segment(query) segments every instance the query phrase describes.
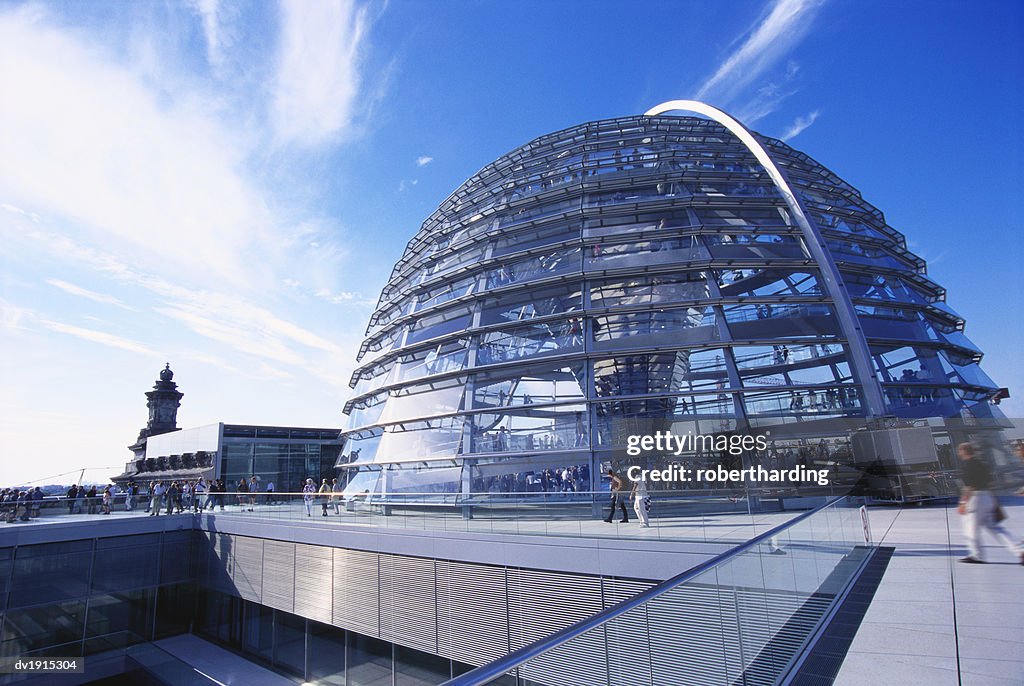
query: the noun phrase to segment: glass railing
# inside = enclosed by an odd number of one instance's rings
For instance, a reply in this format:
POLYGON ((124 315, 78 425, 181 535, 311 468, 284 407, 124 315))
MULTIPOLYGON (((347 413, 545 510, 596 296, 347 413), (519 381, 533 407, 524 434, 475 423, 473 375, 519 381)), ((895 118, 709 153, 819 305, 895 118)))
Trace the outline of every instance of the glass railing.
MULTIPOLYGON (((302 523, 308 526, 349 525, 389 529, 577 537, 726 543, 743 541, 785 521, 836 494, 848 491, 848 486, 806 484, 798 488, 702 488, 695 484, 693 488, 678 490, 650 489, 648 506, 643 508, 650 525, 642 528, 634 497, 625 492, 626 523, 620 505, 609 524, 610 491, 555 490, 459 492, 419 492, 363 493, 345 496, 341 493, 211 493, 159 499, 159 516, 196 514, 253 518, 271 521, 302 523)), ((127 517, 157 516, 150 495, 135 496, 132 509, 127 511, 124 495, 117 495, 111 504, 111 515, 105 516, 102 504, 56 496, 37 502, 39 509, 1 505, 11 526, 38 523, 88 521, 97 525, 127 517)))
POLYGON ((526 686, 653 686, 667 684, 774 684, 785 678, 874 551, 864 511, 851 498, 841 497, 765 532, 723 554, 545 638, 514 650, 507 656, 446 682, 443 686, 480 686, 494 684, 526 686))
POLYGON ((316 526, 339 524, 389 529, 503 534, 728 543, 745 541, 828 499, 830 487, 780 491, 727 489, 651 490, 648 510, 649 526, 643 528, 632 497, 624 498, 628 520, 624 523, 620 505, 609 524, 610 492, 576 491, 463 493, 367 493, 352 496, 284 493, 266 494, 224 494, 223 503, 203 510, 214 516, 246 517, 316 526))

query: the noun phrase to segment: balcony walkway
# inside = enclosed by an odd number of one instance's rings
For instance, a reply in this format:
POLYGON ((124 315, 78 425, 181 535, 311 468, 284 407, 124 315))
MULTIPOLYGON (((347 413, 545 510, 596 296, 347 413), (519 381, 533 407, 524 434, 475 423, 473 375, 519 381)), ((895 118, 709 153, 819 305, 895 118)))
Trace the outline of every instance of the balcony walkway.
MULTIPOLYGON (((984 532, 982 537, 987 565, 958 564, 957 559, 967 554, 959 516, 954 505, 916 508, 871 508, 871 523, 875 539, 896 549, 836 678, 835 686, 860 686, 864 684, 890 684, 934 686, 1019 686, 1024 683, 1024 566, 984 532)), ((1002 498, 1009 517, 1004 523, 1018 541, 1024 538, 1024 498, 1002 498)))
MULTIPOLYGON (((654 496, 650 528, 641 528, 630 501, 628 523, 620 524, 621 509, 611 525, 592 516, 589 503, 557 502, 475 506, 473 519, 465 519, 459 510, 450 507, 394 508, 389 516, 365 509, 354 512, 328 510, 325 518, 320 505, 315 502, 308 517, 302 502, 280 502, 272 505, 261 503, 249 510, 232 503, 224 509, 207 509, 206 514, 224 517, 264 520, 313 527, 339 525, 391 530, 483 534, 497 534, 722 544, 743 542, 825 500, 822 496, 791 510, 747 513, 745 500, 732 501, 724 497, 697 499, 684 505, 662 503, 654 496), (659 509, 671 507, 671 514, 659 514, 659 509)), ((87 524, 99 526, 149 516, 141 507, 127 513, 119 503, 110 515, 77 513, 69 515, 64 508, 45 507, 40 517, 26 522, 0 523, 0 532, 49 525, 87 524)), ((155 523, 167 517, 179 517, 187 515, 165 515, 162 510, 160 517, 152 517, 155 523)), ((602 514, 608 513, 604 504, 602 514)))

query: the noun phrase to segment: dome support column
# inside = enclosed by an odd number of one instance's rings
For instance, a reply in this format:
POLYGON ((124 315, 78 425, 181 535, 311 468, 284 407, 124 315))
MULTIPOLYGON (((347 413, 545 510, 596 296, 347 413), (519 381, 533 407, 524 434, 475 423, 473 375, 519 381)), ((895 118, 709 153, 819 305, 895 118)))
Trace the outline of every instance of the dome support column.
POLYGON ((840 273, 824 243, 820 233, 811 221, 798 197, 792 189, 782 169, 775 164, 767 150, 743 124, 721 110, 701 102, 692 100, 674 100, 657 105, 646 112, 644 116, 655 116, 674 111, 689 111, 705 116, 720 124, 740 140, 763 167, 781 194, 796 224, 800 228, 811 255, 818 265, 826 289, 835 307, 841 328, 847 340, 851 370, 861 389, 863 409, 868 418, 886 415, 884 396, 876 375, 864 334, 840 273))

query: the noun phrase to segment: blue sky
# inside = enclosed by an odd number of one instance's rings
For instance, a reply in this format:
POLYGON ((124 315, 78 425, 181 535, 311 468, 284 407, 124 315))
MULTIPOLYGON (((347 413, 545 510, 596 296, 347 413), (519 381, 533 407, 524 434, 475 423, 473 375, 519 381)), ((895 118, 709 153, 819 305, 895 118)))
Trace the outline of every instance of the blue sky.
POLYGON ((1 484, 87 467, 116 467, 89 473, 94 479, 119 471, 146 416, 144 393, 168 360, 185 395, 178 424, 192 426, 218 421, 338 426, 357 347, 374 302, 394 262, 423 219, 466 178, 494 158, 540 135, 587 120, 638 113, 668 99, 699 98, 725 109, 759 132, 785 138, 859 188, 929 263, 929 273, 948 289, 948 302, 968 319, 967 333, 985 352, 987 373, 1017 396, 1004 406, 1011 416, 1024 416, 1024 376, 1018 363, 1024 301, 1021 196, 1024 179, 1024 5, 1012 2, 777 0, 714 2, 521 1, 255 2, 210 1, 0 3, 0 398, 1 484))

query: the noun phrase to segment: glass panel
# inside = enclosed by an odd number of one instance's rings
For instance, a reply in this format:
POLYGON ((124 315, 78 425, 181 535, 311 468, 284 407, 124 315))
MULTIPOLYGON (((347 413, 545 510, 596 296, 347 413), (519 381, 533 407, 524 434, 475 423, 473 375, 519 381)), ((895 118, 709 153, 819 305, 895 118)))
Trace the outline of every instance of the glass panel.
POLYGON ((541 450, 555 450, 585 447, 589 445, 589 423, 585 405, 566 405, 544 408, 527 408, 501 413, 478 414, 471 417, 472 446, 470 452, 519 452, 541 450))
POLYGON ((523 251, 555 243, 580 239, 580 226, 577 224, 559 225, 540 227, 499 236, 495 242, 492 253, 492 257, 499 257, 510 253, 523 251))
POLYGON ((796 390, 788 391, 783 390, 744 394, 744 402, 748 415, 775 416, 785 418, 794 418, 800 416, 812 415, 817 417, 826 416, 844 416, 852 414, 859 414, 860 408, 859 388, 855 386, 845 386, 831 389, 796 390))
POLYGON ((421 312, 427 309, 444 303, 454 299, 468 295, 474 291, 477 281, 477 277, 473 276, 442 284, 419 295, 416 304, 415 311, 421 312))
POLYGON ((25 656, 31 652, 43 650, 50 646, 62 646, 57 654, 64 656, 72 656, 81 654, 81 642, 85 625, 86 607, 85 600, 49 604, 24 610, 9 610, 5 616, 0 634, 0 656, 11 657, 25 656))
POLYGON ((309 621, 309 680, 327 686, 345 686, 345 663, 347 631, 317 622, 309 621))
POLYGON ((509 262, 486 271, 486 288, 494 288, 519 282, 532 281, 546 277, 580 269, 580 248, 574 248, 554 251, 509 262))
POLYGON ((388 383, 416 379, 431 375, 461 370, 465 367, 468 359, 469 339, 459 339, 440 343, 435 347, 419 350, 400 356, 398 360, 398 366, 393 379, 388 383))
POLYGON ((700 224, 707 226, 716 226, 727 225, 752 228, 785 226, 789 224, 788 214, 784 208, 761 209, 757 208, 740 207, 727 209, 695 208, 693 210, 700 224))
POLYGON ((274 614, 275 629, 274 638, 274 664, 299 675, 305 675, 305 619, 285 612, 277 611, 274 614))
POLYGON ((737 347, 734 351, 737 356, 737 363, 743 385, 749 387, 782 386, 809 384, 828 385, 852 382, 851 373, 842 346, 825 344, 788 345, 737 347))
POLYGON ((88 582, 92 557, 92 540, 61 543, 50 543, 38 545, 19 546, 16 552, 8 607, 19 607, 74 598, 85 598, 89 593, 88 582))
POLYGON ((451 677, 451 667, 448 659, 395 644, 395 683, 404 686, 434 686, 447 680, 451 677))
POLYGON ((669 237, 628 243, 606 244, 595 244, 586 248, 584 255, 584 268, 588 271, 594 271, 632 267, 641 268, 657 264, 674 263, 682 263, 708 259, 710 255, 697 236, 687 236, 669 237))
POLYGON ((387 400, 380 419, 382 423, 390 424, 413 419, 457 412, 464 408, 465 377, 456 377, 433 383, 402 387, 399 395, 391 395, 387 400))
POLYGON ((745 296, 793 295, 821 295, 822 291, 815 276, 808 272, 779 269, 758 269, 744 268, 714 272, 722 297, 745 296))
MULTIPOLYGON (((380 446, 375 456, 377 461, 411 461, 452 456, 459 454, 462 441, 462 433, 463 417, 448 417, 435 420, 412 422, 387 428, 381 438, 380 446)), ((367 458, 360 457, 363 462, 367 458)))
POLYGON ((556 352, 567 352, 582 349, 582 321, 578 317, 566 320, 538 323, 507 330, 489 332, 482 335, 477 357, 478 364, 483 365, 509 361, 556 352))
POLYGON ((571 287, 560 287, 513 293, 484 301, 480 322, 482 326, 526 320, 580 310, 582 306, 580 286, 571 287))
POLYGON ((409 328, 409 333, 405 344, 408 345, 464 330, 471 323, 473 306, 469 304, 464 304, 455 307, 428 315, 416 320, 409 328))
POLYGON ((157 621, 154 639, 158 639, 188 632, 195 617, 196 598, 195 583, 187 583, 161 586, 157 590, 157 621))
POLYGON ((347 670, 348 686, 378 686, 392 683, 393 662, 392 657, 392 646, 387 642, 358 634, 348 632, 347 670))
POLYGON ((795 236, 786 234, 720 234, 705 236, 712 258, 717 259, 755 259, 759 260, 776 259, 804 259, 806 255, 801 239, 795 236))
POLYGON ((899 270, 914 269, 914 267, 898 259, 883 248, 873 245, 865 244, 850 240, 842 240, 830 238, 826 238, 826 244, 835 262, 849 262, 868 265, 875 267, 886 267, 899 270))
POLYGON ((839 327, 830 306, 820 304, 778 304, 774 305, 744 304, 723 306, 726 320, 735 339, 764 339, 833 336, 839 334, 839 327))
POLYGON ((709 297, 709 290, 706 280, 706 273, 701 271, 678 274, 655 276, 640 276, 622 280, 599 282, 593 289, 591 295, 591 306, 597 308, 628 306, 636 306, 697 300, 709 297))
POLYGON ((518 369, 513 372, 499 371, 476 374, 473 381, 473 409, 481 409, 518 406, 568 401, 578 401, 585 397, 581 386, 583 380, 584 368, 582 364, 576 365, 553 368, 549 366, 518 369))
POLYGON ((661 353, 600 359, 594 362, 595 397, 600 398, 650 394, 671 393, 722 388, 727 384, 726 368, 723 350, 719 349, 669 351, 661 353))
POLYGON ((128 630, 139 637, 147 638, 152 634, 154 607, 154 591, 149 589, 129 592, 95 595, 89 599, 87 619, 87 638, 102 636, 128 630))
POLYGON ((622 346, 690 345, 719 340, 720 336, 716 322, 716 314, 711 306, 652 311, 595 317, 593 321, 593 335, 596 348, 606 348, 622 346), (624 344, 620 339, 630 339, 624 344))

